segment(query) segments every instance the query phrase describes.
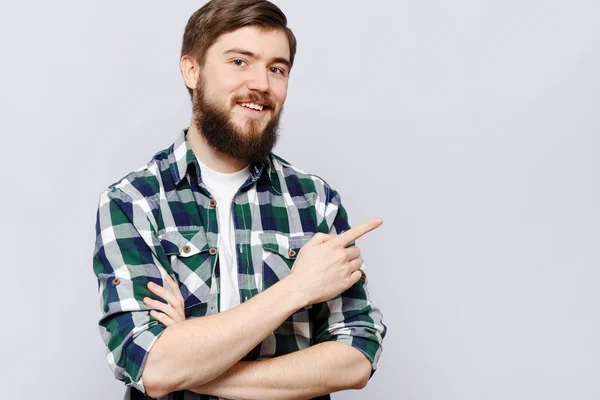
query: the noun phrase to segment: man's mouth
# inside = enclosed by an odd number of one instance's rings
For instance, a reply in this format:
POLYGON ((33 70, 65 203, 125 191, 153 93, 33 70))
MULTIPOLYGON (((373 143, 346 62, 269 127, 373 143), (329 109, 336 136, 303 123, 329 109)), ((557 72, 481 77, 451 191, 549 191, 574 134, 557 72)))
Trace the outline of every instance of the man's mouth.
POLYGON ((262 104, 255 103, 249 102, 240 102, 236 104, 246 108, 258 111, 268 110, 270 107, 266 105, 262 104))

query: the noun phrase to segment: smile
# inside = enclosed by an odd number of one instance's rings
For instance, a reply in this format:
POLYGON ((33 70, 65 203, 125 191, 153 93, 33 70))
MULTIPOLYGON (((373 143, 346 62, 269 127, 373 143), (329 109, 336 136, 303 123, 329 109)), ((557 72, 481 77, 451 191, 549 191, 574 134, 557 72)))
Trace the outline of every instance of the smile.
POLYGON ((250 102, 241 102, 236 104, 244 109, 247 116, 256 118, 261 117, 267 114, 267 112, 271 109, 269 106, 250 102))
POLYGON ((263 109, 268 107, 259 104, 253 103, 237 103, 240 105, 247 108, 253 109, 258 111, 262 111, 263 109))

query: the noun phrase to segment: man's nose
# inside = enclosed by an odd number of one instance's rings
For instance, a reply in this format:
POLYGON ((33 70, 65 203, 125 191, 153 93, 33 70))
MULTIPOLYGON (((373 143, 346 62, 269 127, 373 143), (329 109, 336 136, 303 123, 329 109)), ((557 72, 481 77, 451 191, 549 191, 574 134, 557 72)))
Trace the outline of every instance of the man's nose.
POLYGON ((268 92, 270 87, 269 82, 268 71, 264 68, 257 68, 251 71, 251 75, 248 80, 247 85, 250 90, 255 90, 264 92, 268 92))

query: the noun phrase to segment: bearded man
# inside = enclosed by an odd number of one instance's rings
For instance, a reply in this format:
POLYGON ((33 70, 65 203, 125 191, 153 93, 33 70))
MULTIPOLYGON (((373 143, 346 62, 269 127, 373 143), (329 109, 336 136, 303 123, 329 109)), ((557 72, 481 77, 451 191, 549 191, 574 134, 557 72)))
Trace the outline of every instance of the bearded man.
POLYGON ((98 325, 107 347, 107 360, 115 375, 127 385, 125 399, 276 399, 327 398, 334 391, 363 388, 375 371, 386 331, 380 311, 368 296, 367 279, 356 240, 383 223, 377 218, 351 228, 339 194, 318 176, 304 172, 271 152, 278 139, 278 128, 296 50, 296 39, 279 7, 262 0, 212 0, 191 15, 185 30, 180 63, 183 78, 192 98, 193 114, 189 128, 183 129, 169 148, 156 153, 148 163, 108 187, 100 196, 96 226, 97 236, 92 266, 98 279, 103 314, 98 325))

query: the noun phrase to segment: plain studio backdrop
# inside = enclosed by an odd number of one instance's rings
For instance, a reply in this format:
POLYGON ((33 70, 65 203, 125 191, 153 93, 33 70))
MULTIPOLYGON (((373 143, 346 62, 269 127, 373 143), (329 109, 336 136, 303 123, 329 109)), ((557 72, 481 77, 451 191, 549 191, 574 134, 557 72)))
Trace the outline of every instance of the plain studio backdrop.
MULTIPOLYGON (((335 399, 475 400, 600 399, 599 243, 600 239, 600 105, 600 4, 596 1, 364 1, 278 1, 299 41, 276 153, 302 169, 320 175, 340 193, 353 225, 379 215, 385 225, 357 242, 363 250, 372 298, 382 309, 388 332, 378 370, 364 391, 334 394, 335 399)), ((2 399, 121 399, 125 387, 109 372, 97 324, 101 312, 92 268, 95 216, 99 195, 105 188, 171 144, 190 119, 190 101, 179 70, 180 41, 188 18, 203 1, 2 1, 0 8, 0 120, 2 155, 1 237, 2 271, 0 348, 2 357, 2 399)))

